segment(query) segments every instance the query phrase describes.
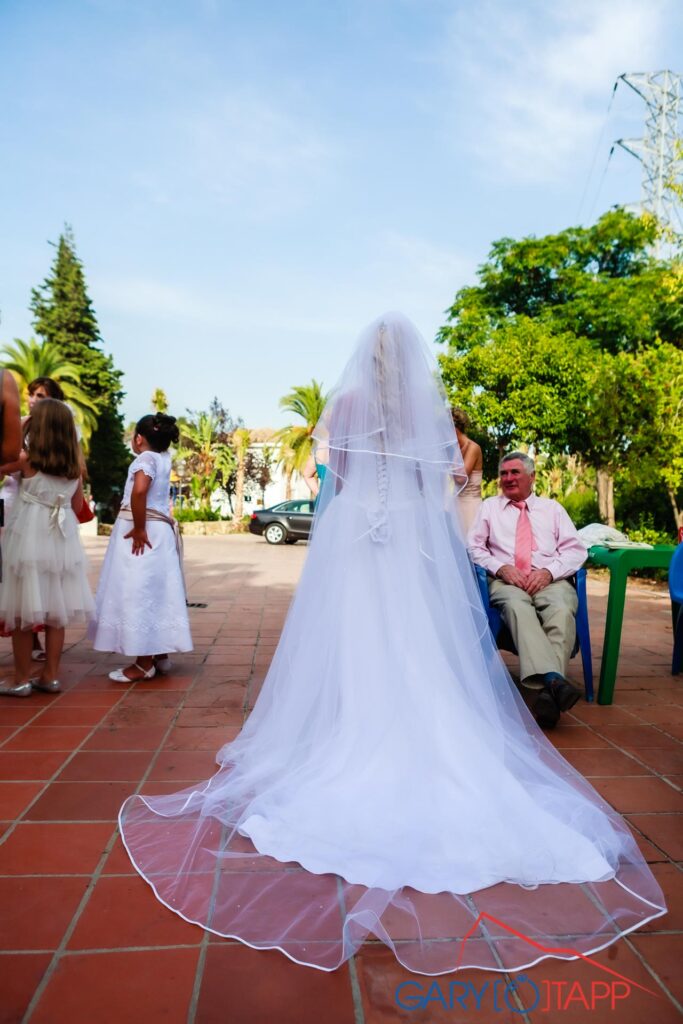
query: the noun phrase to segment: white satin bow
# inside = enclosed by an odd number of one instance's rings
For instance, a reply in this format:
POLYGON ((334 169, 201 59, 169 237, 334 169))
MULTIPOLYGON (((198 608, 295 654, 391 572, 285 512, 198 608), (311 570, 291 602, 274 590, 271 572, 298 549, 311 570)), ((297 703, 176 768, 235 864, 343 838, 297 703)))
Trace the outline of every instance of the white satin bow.
POLYGON ((51 529, 57 528, 65 537, 65 503, 66 500, 64 495, 58 495, 56 504, 51 507, 49 524, 51 529))
POLYGON ((26 502, 44 506, 50 510, 49 521, 49 529, 57 529, 61 532, 62 536, 66 537, 65 525, 66 519, 66 510, 69 499, 64 495, 57 495, 56 501, 49 501, 41 499, 36 495, 29 491, 22 489, 20 492, 21 499, 26 502))

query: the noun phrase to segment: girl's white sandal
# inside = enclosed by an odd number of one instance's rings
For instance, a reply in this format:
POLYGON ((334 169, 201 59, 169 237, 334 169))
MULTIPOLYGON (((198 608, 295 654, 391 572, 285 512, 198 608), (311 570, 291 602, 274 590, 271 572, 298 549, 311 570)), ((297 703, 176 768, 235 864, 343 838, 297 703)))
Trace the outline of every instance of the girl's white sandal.
POLYGON ((107 675, 112 681, 130 683, 134 683, 139 682, 153 678, 157 674, 154 665, 148 670, 143 669, 137 662, 132 666, 142 673, 142 679, 131 679, 125 675, 124 671, 120 669, 111 672, 107 675))

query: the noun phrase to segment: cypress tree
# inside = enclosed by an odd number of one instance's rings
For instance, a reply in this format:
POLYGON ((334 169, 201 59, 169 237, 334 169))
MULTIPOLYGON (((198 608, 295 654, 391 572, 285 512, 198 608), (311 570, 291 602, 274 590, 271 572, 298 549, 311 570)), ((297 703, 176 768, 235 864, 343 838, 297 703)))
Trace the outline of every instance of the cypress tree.
POLYGON ((101 351, 102 340, 94 308, 88 294, 82 261, 77 257, 72 229, 67 225, 56 246, 56 255, 49 274, 41 286, 32 290, 30 306, 35 331, 45 340, 53 342, 70 362, 75 363, 82 371, 80 386, 95 402, 97 409, 97 425, 90 438, 87 462, 94 499, 106 505, 114 505, 123 488, 130 455, 123 441, 124 426, 119 406, 123 396, 121 371, 116 369, 111 356, 101 351))

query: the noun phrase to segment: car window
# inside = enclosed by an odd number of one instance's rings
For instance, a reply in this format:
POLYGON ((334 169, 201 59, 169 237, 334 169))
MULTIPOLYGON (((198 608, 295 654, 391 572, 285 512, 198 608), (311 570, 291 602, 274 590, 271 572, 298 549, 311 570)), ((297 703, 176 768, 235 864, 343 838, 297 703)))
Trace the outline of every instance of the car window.
POLYGON ((307 500, 289 500, 281 503, 273 507, 270 511, 281 512, 295 512, 312 513, 314 510, 314 502, 307 500))

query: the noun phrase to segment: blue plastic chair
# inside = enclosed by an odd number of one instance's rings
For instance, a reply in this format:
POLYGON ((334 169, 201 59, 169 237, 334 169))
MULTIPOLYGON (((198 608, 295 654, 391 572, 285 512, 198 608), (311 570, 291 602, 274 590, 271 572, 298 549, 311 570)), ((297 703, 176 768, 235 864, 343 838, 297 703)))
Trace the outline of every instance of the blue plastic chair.
MULTIPOLYGON (((586 568, 581 568, 569 581, 576 587, 578 602, 576 616, 576 639, 572 653, 573 658, 580 649, 583 670, 586 701, 592 702, 594 697, 592 658, 586 587, 586 568)), ((490 604, 487 572, 482 566, 474 565, 482 602, 487 615, 491 632, 499 648, 517 653, 514 643, 499 611, 490 604)), ((678 615, 681 626, 683 639, 683 615, 678 615)))
POLYGON ((671 604, 674 646, 672 660, 672 676, 680 673, 683 660, 683 543, 679 543, 675 550, 669 568, 668 579, 671 604))

